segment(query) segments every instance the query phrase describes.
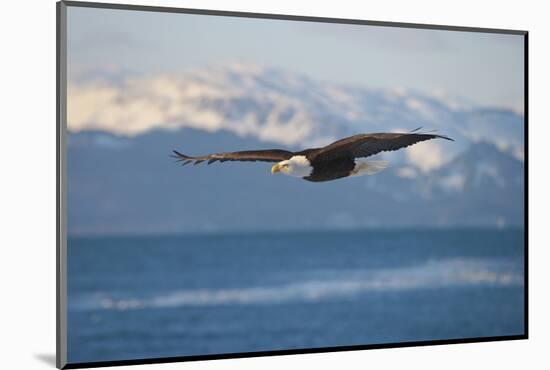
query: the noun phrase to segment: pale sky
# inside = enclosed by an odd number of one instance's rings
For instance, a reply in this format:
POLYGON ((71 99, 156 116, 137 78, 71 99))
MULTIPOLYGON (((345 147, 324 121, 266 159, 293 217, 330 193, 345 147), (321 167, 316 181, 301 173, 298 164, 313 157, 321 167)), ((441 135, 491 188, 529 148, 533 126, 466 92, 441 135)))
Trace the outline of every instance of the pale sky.
POLYGON ((400 28, 211 16, 68 7, 68 60, 70 72, 81 69, 104 69, 128 71, 140 74, 184 71, 235 62, 253 63, 276 67, 306 75, 317 80, 375 88, 409 88, 430 94, 441 91, 467 99, 478 105, 505 107, 521 110, 524 97, 524 67, 523 36, 450 31, 405 29, 400 28))

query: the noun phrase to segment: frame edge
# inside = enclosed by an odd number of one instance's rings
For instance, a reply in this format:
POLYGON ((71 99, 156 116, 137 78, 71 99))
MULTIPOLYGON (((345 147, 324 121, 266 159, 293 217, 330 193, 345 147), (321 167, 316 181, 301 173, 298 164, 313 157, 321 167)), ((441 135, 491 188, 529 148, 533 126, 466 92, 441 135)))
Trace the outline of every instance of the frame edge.
POLYGON ((67 218, 66 211, 66 186, 67 182, 66 163, 66 131, 67 79, 66 75, 67 69, 67 6, 62 0, 56 3, 56 367, 62 370, 67 364, 67 250, 66 227, 67 218))
POLYGON ((134 5, 130 4, 71 0, 62 0, 66 6, 88 8, 119 10, 146 11, 151 12, 177 13, 237 17, 264 19, 313 22, 330 23, 365 25, 385 27, 394 27, 439 30, 503 34, 520 35, 524 35, 529 31, 525 30, 505 29, 487 28, 471 26, 460 26, 418 23, 412 23, 393 21, 386 21, 366 20, 347 18, 336 18, 317 16, 309 16, 293 14, 258 13, 254 12, 191 8, 145 5, 134 5))

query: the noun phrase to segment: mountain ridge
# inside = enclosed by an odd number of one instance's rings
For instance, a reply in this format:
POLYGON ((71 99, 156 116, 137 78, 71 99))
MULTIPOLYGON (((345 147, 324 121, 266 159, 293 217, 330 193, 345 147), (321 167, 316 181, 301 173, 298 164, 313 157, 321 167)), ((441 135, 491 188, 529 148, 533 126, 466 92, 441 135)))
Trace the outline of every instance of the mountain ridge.
POLYGON ((476 106, 464 99, 440 93, 429 95, 405 89, 380 90, 363 87, 352 87, 316 81, 306 76, 272 67, 229 65, 177 73, 140 76, 123 74, 115 80, 110 74, 100 79, 87 78, 74 80, 69 86, 68 128, 72 132, 97 129, 130 137, 156 129, 173 130, 186 127, 212 132, 226 130, 243 137, 248 136, 279 145, 309 147, 324 145, 339 138, 365 132, 408 131, 420 126, 450 136, 457 141, 449 156, 456 155, 472 143, 481 140, 489 140, 519 158, 523 158, 523 116, 511 110, 476 106))
POLYGON ((440 168, 425 172, 415 169, 413 174, 401 171, 411 166, 390 156, 390 167, 379 174, 318 184, 310 184, 300 179, 271 175, 268 163, 229 163, 180 167, 169 157, 170 149, 183 148, 192 153, 207 152, 228 148, 253 148, 263 144, 254 138, 238 136, 230 132, 207 133, 201 130, 184 128, 175 131, 155 130, 132 138, 118 137, 106 132, 83 132, 69 135, 68 156, 68 206, 69 234, 165 233, 176 232, 225 232, 235 230, 349 229, 371 227, 450 227, 467 226, 498 227, 523 225, 523 162, 489 142, 474 143, 468 149, 440 168))

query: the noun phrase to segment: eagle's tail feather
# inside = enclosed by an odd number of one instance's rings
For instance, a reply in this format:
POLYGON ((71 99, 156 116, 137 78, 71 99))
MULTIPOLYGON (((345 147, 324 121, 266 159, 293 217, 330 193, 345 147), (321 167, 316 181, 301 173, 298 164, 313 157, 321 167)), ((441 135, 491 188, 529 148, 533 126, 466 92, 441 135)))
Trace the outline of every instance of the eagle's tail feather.
POLYGON ((370 160, 365 162, 364 174, 370 175, 375 174, 382 171, 383 170, 387 167, 389 162, 384 160, 370 160))
POLYGON ((356 165, 354 169, 351 174, 352 176, 371 175, 375 174, 385 169, 389 162, 384 160, 369 160, 363 159, 357 160, 356 158, 356 165))

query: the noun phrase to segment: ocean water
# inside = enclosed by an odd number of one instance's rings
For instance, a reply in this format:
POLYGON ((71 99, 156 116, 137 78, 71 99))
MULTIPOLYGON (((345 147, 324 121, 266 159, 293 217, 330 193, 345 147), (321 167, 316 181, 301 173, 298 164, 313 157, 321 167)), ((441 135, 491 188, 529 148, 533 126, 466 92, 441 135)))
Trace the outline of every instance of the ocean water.
POLYGON ((452 230, 409 230, 314 232, 285 232, 246 234, 128 237, 71 237, 68 241, 68 358, 70 363, 306 348, 524 334, 524 232, 520 229, 491 230, 473 229, 452 230))

